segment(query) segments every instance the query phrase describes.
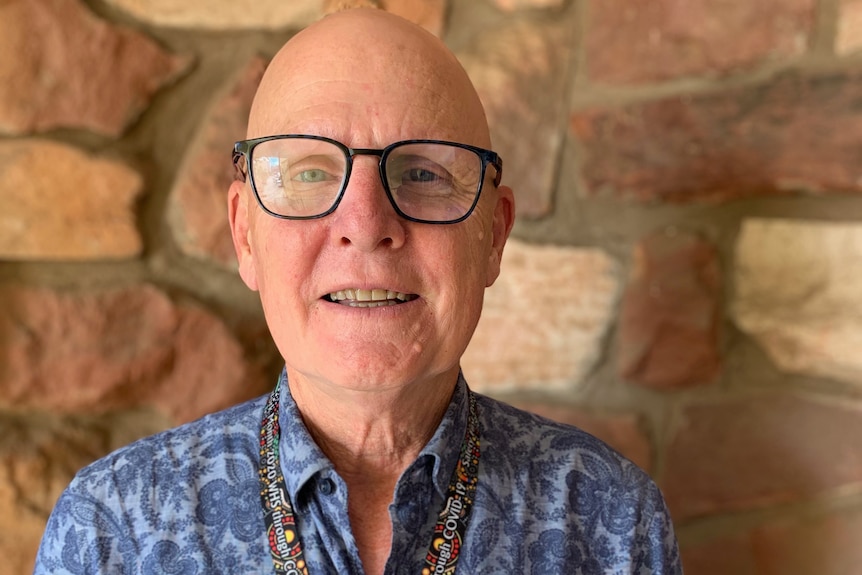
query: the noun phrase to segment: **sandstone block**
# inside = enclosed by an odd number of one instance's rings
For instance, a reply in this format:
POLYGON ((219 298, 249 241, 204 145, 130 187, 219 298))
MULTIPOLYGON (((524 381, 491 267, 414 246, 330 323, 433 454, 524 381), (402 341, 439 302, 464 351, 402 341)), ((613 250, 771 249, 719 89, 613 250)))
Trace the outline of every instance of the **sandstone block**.
POLYGON ((666 456, 666 465, 662 487, 674 518, 678 522, 695 517, 755 509, 810 500, 829 492, 862 483, 862 457, 858 439, 862 434, 862 406, 854 404, 842 405, 803 396, 767 393, 709 404, 694 404, 685 408, 681 421, 674 431, 666 456))
POLYGON ((561 423, 575 426, 602 440, 647 472, 651 470, 652 447, 649 438, 642 428, 640 417, 634 414, 595 414, 578 408, 534 402, 515 402, 514 405, 520 408, 561 423))
POLYGON ((722 537, 681 550, 685 572, 699 575, 811 575, 843 575, 855 572, 862 559, 862 551, 857 543, 862 532, 862 511, 852 508, 818 516, 776 519, 758 526, 746 533, 730 537, 722 537))
POLYGON ((380 0, 323 0, 322 7, 324 13, 329 14, 349 9, 358 8, 380 8, 380 0))
POLYGON ((862 386, 862 318, 858 312, 862 307, 862 224, 848 223, 753 219, 744 222, 736 247, 735 290, 732 313, 738 326, 758 342, 781 370, 831 378, 862 386))
POLYGON ((681 555, 684 572, 699 575, 761 575, 757 567, 749 536, 731 536, 729 537, 722 537, 692 546, 681 546, 681 555))
POLYGON ((756 2, 717 2, 709 0, 656 0, 648 2, 633 2, 625 0, 589 0, 589 24, 586 28, 586 62, 589 78, 595 82, 610 84, 631 84, 660 81, 691 75, 722 75, 741 69, 750 68, 765 61, 791 58, 805 52, 812 36, 817 4, 815 0, 760 0, 756 2))
POLYGON ((564 0, 492 0, 498 9, 507 12, 511 12, 519 10, 534 9, 561 8, 564 4, 564 0))
POLYGON ((11 0, 0 3, 0 132, 18 134, 61 128, 85 129, 116 137, 146 109, 153 94, 161 87, 177 78, 189 65, 191 59, 169 55, 153 41, 132 29, 113 25, 96 18, 79 0, 11 0))
POLYGON ((371 7, 383 9, 422 26, 437 36, 441 37, 444 29, 444 23, 448 0, 323 0, 323 11, 328 14, 342 10, 360 7, 371 7))
POLYGON ((660 389, 675 388, 710 382, 720 373, 721 365, 718 337, 721 318, 721 276, 715 247, 698 236, 669 229, 644 238, 635 249, 629 281, 623 296, 618 335, 618 369, 621 376, 631 382, 660 389))
POLYGON ((564 22, 540 22, 516 21, 500 29, 495 28, 481 34, 473 46, 457 55, 470 75, 484 104, 491 128, 494 149, 503 157, 503 183, 514 189, 519 217, 537 217, 549 214, 564 132, 560 127, 565 122, 567 89, 572 49, 568 25, 564 22))
POLYGON ((838 27, 836 35, 835 50, 839 55, 849 54, 858 51, 862 46, 862 0, 841 0, 839 7, 839 12, 838 27))
POLYGON ((130 14, 141 21, 160 26, 186 28, 202 28, 212 30, 236 30, 259 29, 271 30, 303 28, 326 14, 357 7, 378 7, 399 15, 420 25, 439 36, 443 29, 447 0, 293 0, 286 2, 275 0, 265 0, 257 1, 195 0, 179 3, 172 0, 107 0, 108 3, 130 14))
POLYGON ((302 28, 322 16, 322 0, 187 0, 180 2, 173 0, 107 0, 108 4, 129 14, 140 21, 158 26, 195 29, 226 30, 259 29, 274 30, 290 28, 302 28))
POLYGON ((212 260, 226 267, 235 268, 236 261, 227 214, 227 191, 235 176, 229 156, 234 142, 245 138, 248 117, 255 92, 265 69, 266 61, 255 57, 227 83, 225 92, 216 98, 203 119, 199 130, 193 139, 183 160, 177 179, 169 197, 167 218, 175 239, 183 252, 196 257, 212 260))
POLYGON ((3 559, 2 572, 10 575, 30 573, 47 518, 58 497, 77 471, 97 458, 140 437, 154 433, 167 427, 167 421, 150 411, 109 415, 98 419, 88 419, 40 415, 22 416, 7 414, 0 415, 0 555, 3 559))
POLYGON ((862 191, 862 173, 857 152, 862 130, 862 112, 856 102, 862 83, 862 74, 857 70, 807 77, 789 73, 766 85, 734 88, 717 94, 675 97, 618 108, 596 108, 573 113, 571 127, 583 145, 586 155, 582 160, 584 181, 589 195, 601 193, 640 200, 660 200, 677 202, 712 201, 799 191, 813 193, 862 191), (820 133, 829 137, 811 137, 820 133))
POLYGON ((422 26, 437 36, 442 37, 445 27, 445 18, 448 6, 448 0, 380 0, 381 7, 390 12, 400 16, 422 26))
POLYGON ((41 409, 67 413, 102 412, 109 410, 148 406, 157 408, 177 423, 187 421, 259 394, 273 385, 273 380, 262 375, 259 367, 246 356, 240 344, 219 319, 196 305, 174 303, 164 294, 153 287, 145 286, 90 292, 65 292, 17 286, 3 286, 0 292, 0 407, 23 409, 41 409))
POLYGON ((754 545, 762 573, 789 575, 806 575, 814 573, 821 575, 842 575, 856 572, 862 564, 862 547, 858 544, 862 533, 862 511, 857 508, 818 517, 775 522, 758 529, 754 535, 754 545))
POLYGON ((129 258, 141 254, 142 240, 136 226, 135 204, 142 191, 142 180, 139 174, 119 162, 89 155, 72 147, 44 140, 8 140, 0 142, 0 188, 3 192, 4 207, 0 214, 0 259, 79 260, 129 258))
POLYGON ((528 245, 511 239, 504 250, 501 277, 486 292, 483 314, 473 338, 461 362, 467 378, 476 389, 485 391, 506 389, 564 387, 580 383, 600 358, 603 339, 612 321, 619 290, 617 265, 611 258, 599 250, 564 247, 528 245))

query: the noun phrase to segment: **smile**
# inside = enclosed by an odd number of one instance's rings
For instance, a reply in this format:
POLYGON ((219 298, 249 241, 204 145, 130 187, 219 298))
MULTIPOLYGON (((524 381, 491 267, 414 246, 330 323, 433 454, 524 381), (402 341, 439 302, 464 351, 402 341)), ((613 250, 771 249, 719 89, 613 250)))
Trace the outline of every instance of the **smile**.
POLYGON ((340 290, 326 295, 323 299, 335 303, 352 307, 377 307, 397 305, 416 299, 418 296, 415 294, 409 294, 383 289, 357 289, 340 290))

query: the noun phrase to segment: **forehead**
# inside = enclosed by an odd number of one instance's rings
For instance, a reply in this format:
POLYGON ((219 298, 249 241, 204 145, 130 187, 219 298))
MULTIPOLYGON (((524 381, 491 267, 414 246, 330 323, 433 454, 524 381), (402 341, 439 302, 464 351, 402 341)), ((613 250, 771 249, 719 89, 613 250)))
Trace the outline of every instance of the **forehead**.
POLYGON ((309 133, 332 137, 352 146, 382 146, 399 139, 428 138, 452 140, 483 146, 489 146, 484 113, 470 81, 454 56, 424 30, 414 28, 397 21, 364 16, 357 25, 348 17, 342 17, 330 25, 308 30, 294 38, 273 60, 262 81, 252 109, 249 125, 249 138, 278 133, 309 133))

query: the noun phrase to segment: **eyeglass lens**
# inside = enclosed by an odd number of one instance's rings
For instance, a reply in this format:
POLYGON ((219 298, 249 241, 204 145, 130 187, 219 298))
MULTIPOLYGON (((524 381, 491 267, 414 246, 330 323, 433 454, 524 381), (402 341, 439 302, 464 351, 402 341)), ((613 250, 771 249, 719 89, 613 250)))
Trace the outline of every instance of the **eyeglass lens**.
MULTIPOLYGON (((389 149, 383 158, 385 178, 384 185, 392 201, 403 214, 414 219, 436 222, 457 220, 469 212, 477 197, 482 171, 482 160, 475 152, 453 145, 437 143, 405 143, 389 149)), ((345 183, 348 161, 345 151, 331 142, 307 138, 282 138, 262 142, 253 147, 251 165, 253 182, 261 202, 270 212, 289 217, 314 217, 328 212, 338 200, 345 183)))

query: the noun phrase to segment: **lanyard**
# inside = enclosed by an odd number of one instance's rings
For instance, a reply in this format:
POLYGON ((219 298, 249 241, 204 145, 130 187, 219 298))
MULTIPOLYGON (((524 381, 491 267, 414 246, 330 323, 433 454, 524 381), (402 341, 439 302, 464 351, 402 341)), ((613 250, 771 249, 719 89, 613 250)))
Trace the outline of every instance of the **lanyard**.
MULTIPOLYGON (((261 423, 260 440, 260 461, 259 472, 261 500, 265 516, 268 542, 276 575, 308 575, 308 568, 303 555, 296 519, 279 463, 279 448, 280 428, 278 420, 280 381, 268 398, 261 423)), ((422 575, 453 575, 463 542, 478 481, 478 466, 480 454, 479 427, 475 395, 468 390, 469 410, 466 433, 460 449, 459 459, 448 486, 447 497, 439 514, 426 557, 422 575)))

